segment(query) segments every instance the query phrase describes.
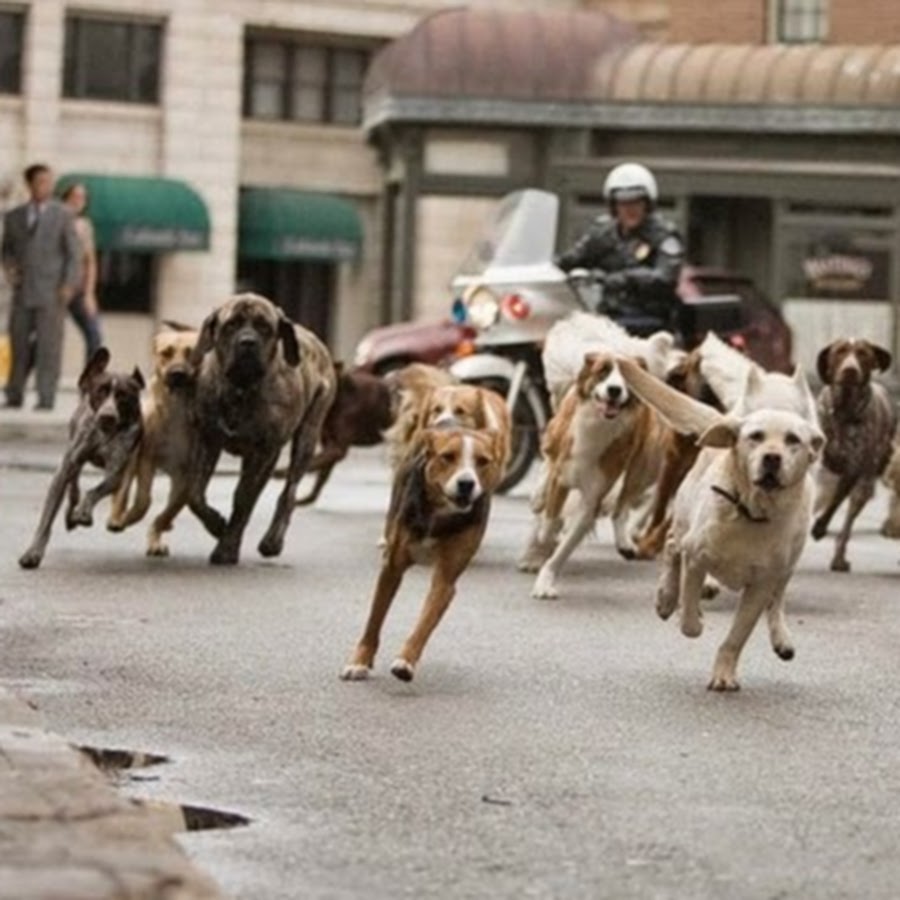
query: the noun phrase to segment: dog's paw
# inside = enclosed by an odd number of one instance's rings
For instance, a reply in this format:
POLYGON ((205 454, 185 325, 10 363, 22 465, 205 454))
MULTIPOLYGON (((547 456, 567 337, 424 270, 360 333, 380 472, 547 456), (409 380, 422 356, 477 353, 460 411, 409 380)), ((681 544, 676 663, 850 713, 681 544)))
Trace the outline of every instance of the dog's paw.
POLYGON ((793 659, 795 655, 795 648, 788 642, 782 642, 784 643, 773 644, 773 650, 777 656, 784 661, 789 661, 793 659))
POLYGON ((683 635, 689 638, 697 638, 703 633, 703 623, 701 617, 694 617, 690 618, 686 617, 682 619, 680 628, 683 635))
POLYGON ((87 505, 83 504, 79 504, 66 518, 66 526, 70 529, 78 526, 89 527, 93 526, 93 516, 91 508, 87 505))
POLYGON ((413 665, 403 658, 397 658, 392 664, 390 670, 392 675, 404 682, 409 682, 413 680, 415 670, 413 665))
POLYGON ((341 680, 348 681, 360 681, 368 679, 370 674, 371 670, 368 666, 360 664, 348 664, 342 670, 340 676, 341 680))
POLYGON ((657 589, 656 600, 656 611, 659 617, 664 621, 671 617, 677 607, 678 597, 677 591, 672 591, 661 587, 657 589))
POLYGON ((273 536, 266 535, 260 542, 258 546, 258 552, 264 557, 270 558, 279 556, 282 552, 284 543, 283 538, 277 538, 273 536))
POLYGON ((844 558, 836 558, 831 561, 830 568, 831 570, 837 572, 851 572, 851 566, 849 561, 844 558))
POLYGON ((212 552, 209 560, 212 565, 236 565, 239 560, 239 550, 235 547, 224 546, 220 543, 212 552))
POLYGON ((880 529, 880 535, 890 538, 900 538, 900 522, 895 522, 890 519, 886 519, 880 529))
POLYGON ((538 574, 531 592, 532 597, 538 599, 551 600, 559 598, 559 592, 552 574, 543 569, 538 574))
POLYGON ((120 533, 124 531, 125 527, 124 523, 118 520, 109 519, 106 524, 106 528, 108 532, 115 533, 120 533))
POLYGON ((536 556, 527 555, 518 560, 516 564, 517 570, 526 573, 536 573, 539 571, 545 560, 536 556))
POLYGON ((38 567, 42 560, 42 554, 38 551, 33 549, 29 549, 18 559, 19 566, 25 569, 33 569, 38 567))
POLYGON ((811 535, 814 540, 820 540, 825 537, 827 530, 827 522, 819 518, 814 524, 811 531, 811 535))
POLYGON ((633 546, 623 546, 621 547, 617 547, 617 551, 622 558, 626 560, 635 560, 637 557, 637 552, 633 546))
POLYGON ((162 542, 154 542, 149 544, 146 551, 146 556, 154 558, 164 558, 169 556, 170 552, 168 546, 162 542))
POLYGON ((733 674, 718 674, 714 673, 707 687, 708 690, 719 692, 734 692, 740 690, 740 685, 736 678, 733 674))

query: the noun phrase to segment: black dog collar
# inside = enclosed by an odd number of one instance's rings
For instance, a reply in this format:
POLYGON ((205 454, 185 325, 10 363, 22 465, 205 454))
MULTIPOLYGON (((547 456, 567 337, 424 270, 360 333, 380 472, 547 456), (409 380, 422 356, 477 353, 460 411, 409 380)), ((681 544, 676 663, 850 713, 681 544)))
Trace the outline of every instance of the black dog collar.
POLYGON ((741 516, 754 523, 765 523, 770 521, 766 516, 758 517, 753 515, 749 508, 739 497, 716 485, 712 485, 711 488, 713 492, 721 496, 733 504, 736 508, 741 516))

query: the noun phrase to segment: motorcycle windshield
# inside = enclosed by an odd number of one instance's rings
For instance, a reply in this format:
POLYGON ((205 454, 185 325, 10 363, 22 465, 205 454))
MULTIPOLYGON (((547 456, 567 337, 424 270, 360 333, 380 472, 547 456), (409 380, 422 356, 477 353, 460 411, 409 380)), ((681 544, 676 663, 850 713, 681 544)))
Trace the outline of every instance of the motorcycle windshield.
POLYGON ((452 280, 453 287, 463 287, 474 282, 487 283, 518 282, 532 280, 564 280, 564 274, 552 264, 556 235, 559 201, 555 194, 537 189, 525 189, 508 194, 502 199, 452 280))

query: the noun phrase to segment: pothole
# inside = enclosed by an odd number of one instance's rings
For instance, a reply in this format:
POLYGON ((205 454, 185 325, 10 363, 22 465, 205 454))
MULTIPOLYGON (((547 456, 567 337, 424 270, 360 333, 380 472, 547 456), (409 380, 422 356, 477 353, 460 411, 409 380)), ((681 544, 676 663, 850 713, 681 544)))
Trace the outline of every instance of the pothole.
POLYGON ((237 813, 206 807, 151 800, 133 798, 131 802, 144 809, 168 830, 172 832, 196 831, 237 828, 250 825, 252 820, 237 813))
MULTIPOLYGON (((250 825, 252 820, 238 813, 206 807, 140 798, 130 798, 130 802, 140 807, 153 817, 160 826, 171 833, 235 828, 250 825)), ((87 756, 95 766, 121 787, 126 782, 159 780, 159 775, 139 775, 134 770, 144 769, 170 762, 170 757, 160 754, 122 749, 101 748, 80 744, 76 749, 87 756)))

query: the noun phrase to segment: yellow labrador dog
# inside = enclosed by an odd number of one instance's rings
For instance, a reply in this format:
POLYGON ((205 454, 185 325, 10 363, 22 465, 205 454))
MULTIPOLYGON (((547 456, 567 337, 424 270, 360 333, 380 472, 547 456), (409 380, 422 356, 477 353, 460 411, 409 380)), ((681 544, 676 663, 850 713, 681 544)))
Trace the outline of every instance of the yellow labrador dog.
POLYGON ((744 399, 726 416, 666 386, 625 358, 619 362, 624 377, 633 390, 681 432, 697 434, 702 451, 677 492, 656 597, 657 613, 665 620, 680 606, 682 634, 697 638, 703 630, 700 602, 705 578, 710 575, 742 595, 729 632, 717 653, 709 689, 728 692, 739 688, 736 672, 740 653, 762 613, 766 611, 772 647, 780 659, 791 660, 795 652, 784 614, 784 595, 809 531, 815 489, 811 470, 825 442, 811 406, 805 415, 780 409, 761 408, 745 414, 742 410, 754 407, 751 396, 760 379, 750 373, 744 399))

